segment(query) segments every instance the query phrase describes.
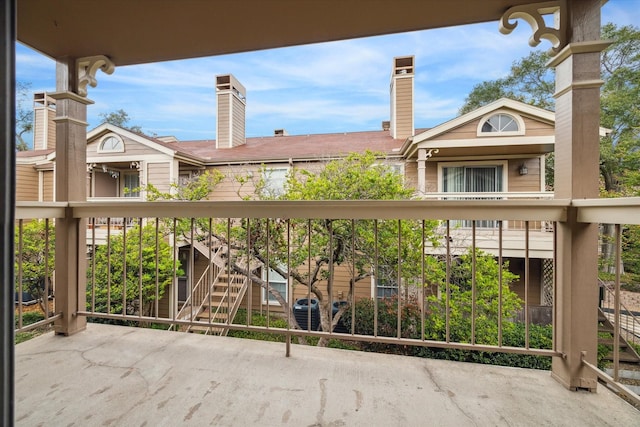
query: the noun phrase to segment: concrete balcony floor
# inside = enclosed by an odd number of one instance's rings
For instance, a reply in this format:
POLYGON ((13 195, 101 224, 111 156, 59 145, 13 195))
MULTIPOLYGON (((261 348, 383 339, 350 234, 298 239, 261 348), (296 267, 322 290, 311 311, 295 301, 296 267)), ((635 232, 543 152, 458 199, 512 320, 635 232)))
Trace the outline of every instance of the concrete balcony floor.
POLYGON ((90 324, 85 332, 69 337, 46 334, 16 346, 16 420, 18 426, 175 426, 180 425, 259 426, 466 426, 528 426, 623 426, 640 425, 640 412, 600 385, 597 393, 567 391, 550 377, 549 372, 329 349, 322 349, 292 345, 291 357, 286 359, 284 344, 124 327, 90 324))

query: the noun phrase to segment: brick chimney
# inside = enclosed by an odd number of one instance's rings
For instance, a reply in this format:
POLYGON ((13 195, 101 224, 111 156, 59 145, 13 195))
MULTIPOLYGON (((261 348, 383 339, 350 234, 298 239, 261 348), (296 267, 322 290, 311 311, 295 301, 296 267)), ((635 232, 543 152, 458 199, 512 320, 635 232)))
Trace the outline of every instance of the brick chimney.
POLYGON ((56 149, 56 129, 54 120, 56 113, 56 101, 44 92, 34 93, 34 106, 33 129, 33 144, 34 150, 56 149))
POLYGON ((390 101, 391 103, 390 126, 389 130, 392 137, 398 139, 404 139, 414 135, 413 99, 414 95, 414 56, 395 57, 394 59, 390 87, 390 101))
POLYGON ((244 87, 232 74, 216 76, 217 110, 216 143, 216 148, 230 148, 245 144, 245 120, 246 98, 246 91, 244 87))

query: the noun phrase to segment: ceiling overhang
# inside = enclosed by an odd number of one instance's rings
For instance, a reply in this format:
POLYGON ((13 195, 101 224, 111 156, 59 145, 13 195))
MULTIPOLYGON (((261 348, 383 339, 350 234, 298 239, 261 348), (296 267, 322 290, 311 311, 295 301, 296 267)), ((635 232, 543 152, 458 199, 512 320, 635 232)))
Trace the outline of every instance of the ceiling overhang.
POLYGON ((491 21, 498 21, 509 7, 540 2, 529 0, 299 0, 103 0, 82 1, 74 0, 17 0, 17 37, 20 42, 52 58, 79 58, 105 54, 117 66, 209 56, 345 39, 491 21))

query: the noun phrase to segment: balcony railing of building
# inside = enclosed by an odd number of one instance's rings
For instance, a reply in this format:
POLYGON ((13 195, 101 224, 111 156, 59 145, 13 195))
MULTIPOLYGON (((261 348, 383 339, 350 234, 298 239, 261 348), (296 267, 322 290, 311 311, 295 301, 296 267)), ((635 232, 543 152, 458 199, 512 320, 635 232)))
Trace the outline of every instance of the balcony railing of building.
MULTIPOLYGON (((336 201, 308 202, 80 202, 37 204, 17 203, 17 294, 23 292, 25 224, 39 221, 48 226, 71 209, 73 218, 86 219, 86 288, 80 289, 77 316, 127 323, 157 324, 176 329, 219 334, 234 330, 284 335, 288 356, 292 337, 327 339, 416 348, 449 349, 555 357, 564 357, 558 345, 556 266, 563 261, 558 259, 556 225, 567 220, 567 212, 574 209, 579 223, 616 223, 615 247, 619 247, 626 224, 640 224, 640 198, 573 201, 559 200, 336 201), (532 224, 541 222, 552 225, 544 232, 551 236, 552 261, 546 263, 547 273, 536 273, 532 266, 532 224), (509 222, 523 223, 518 278, 507 265, 503 239, 509 222), (242 323, 233 323, 238 308, 277 315, 286 320, 287 327, 254 325, 249 315, 242 323), (533 339, 541 333, 530 315, 543 300, 551 309, 548 341, 533 339), (486 253, 478 245, 481 221, 495 221, 494 252, 486 253), (96 240, 96 218, 104 218, 109 230, 111 222, 132 225, 128 232, 108 233, 103 241, 96 240), (466 252, 452 250, 453 221, 467 221, 466 252), (289 278, 284 292, 269 285, 270 270, 289 278), (377 299, 376 283, 397 286, 393 297, 377 299), (187 276, 187 298, 178 298, 178 276, 187 276), (261 290, 273 295, 279 305, 264 304, 261 290), (511 286, 518 280, 518 294, 511 286), (188 254, 181 261, 180 250, 188 254)), ((594 365, 583 363, 621 392, 640 404, 639 397, 594 365)), ((625 327, 619 320, 620 303, 616 300, 611 308, 615 316, 614 350, 625 327)), ((16 332, 60 320, 61 314, 54 309, 42 322, 26 327, 18 322, 16 332)), ((614 293, 620 291, 619 273, 611 286, 614 293)), ((52 253, 48 242, 43 255, 46 265, 52 253)), ((22 304, 18 304, 17 318, 22 318, 22 304)), ((43 276, 55 277, 47 267, 43 276)), ((53 240, 46 230, 44 240, 53 240)))

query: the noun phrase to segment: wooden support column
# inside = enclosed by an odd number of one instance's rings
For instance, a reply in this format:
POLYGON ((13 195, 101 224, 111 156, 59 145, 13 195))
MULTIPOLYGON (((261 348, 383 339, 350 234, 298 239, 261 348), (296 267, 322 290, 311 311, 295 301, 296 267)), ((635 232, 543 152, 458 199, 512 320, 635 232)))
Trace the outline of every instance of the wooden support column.
MULTIPOLYGON (((56 100, 56 163, 55 173, 56 187, 55 195, 58 202, 75 201, 86 201, 86 148, 87 106, 93 102, 73 92, 77 74, 76 61, 69 58, 57 61, 57 92, 49 95, 56 100)), ((62 312, 62 318, 54 323, 56 334, 70 335, 86 329, 86 318, 77 316, 77 311, 86 309, 86 220, 73 218, 71 209, 67 209, 65 217, 56 219, 55 267, 56 271, 56 312, 62 312)))
MULTIPOLYGON (((555 175, 555 197, 563 199, 597 198, 599 183, 599 133, 600 113, 599 88, 602 83, 600 79, 600 52, 608 45, 600 41, 600 0, 568 0, 566 8, 566 32, 568 43, 549 64, 556 69, 555 175)), ((594 391, 597 386, 596 374, 585 368, 582 363, 583 353, 587 361, 595 365, 597 356, 598 256, 598 224, 577 223, 575 208, 569 208, 567 221, 558 224, 557 247, 556 339, 558 350, 564 354, 564 358, 554 358, 552 364, 552 376, 570 390, 584 389, 594 391)))
POLYGON ((424 195, 426 192, 426 164, 427 156, 426 149, 420 148, 422 149, 418 149, 417 169, 418 177, 418 191, 420 195, 424 195))

